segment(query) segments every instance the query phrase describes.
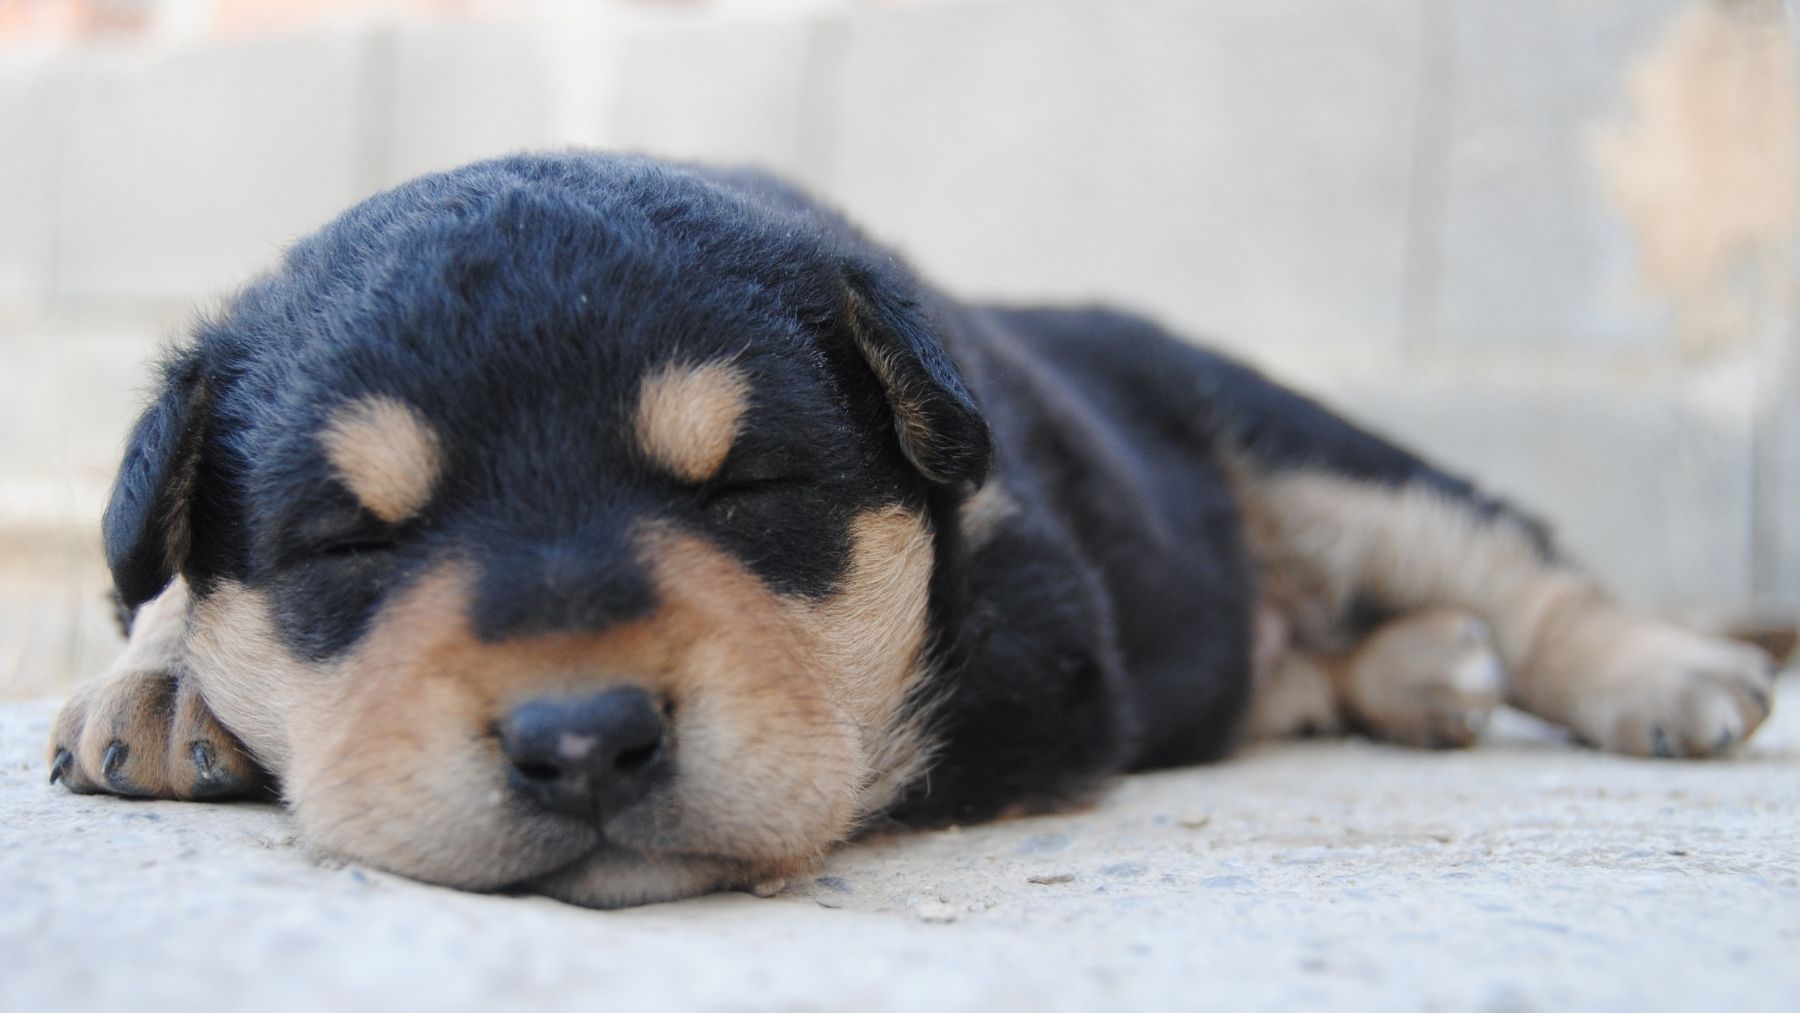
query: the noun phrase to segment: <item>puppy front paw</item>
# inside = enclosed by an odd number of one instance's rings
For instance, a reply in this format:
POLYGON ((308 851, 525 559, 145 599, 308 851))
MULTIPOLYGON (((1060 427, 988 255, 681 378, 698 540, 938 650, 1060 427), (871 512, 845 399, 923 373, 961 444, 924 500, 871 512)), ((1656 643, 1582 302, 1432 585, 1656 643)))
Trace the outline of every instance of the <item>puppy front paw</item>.
POLYGON ((1776 667, 1769 653, 1742 642, 1699 634, 1674 624, 1628 613, 1617 612, 1570 625, 1532 666, 1538 686, 1558 685, 1571 730, 1597 746, 1637 756, 1704 757, 1721 753, 1746 740, 1769 715, 1776 667))
POLYGON ((1732 640, 1704 636, 1671 626, 1641 633, 1643 644, 1622 652, 1608 681, 1629 688, 1618 695, 1614 713, 1593 732, 1602 746, 1637 755, 1701 757, 1716 755, 1746 740, 1770 714, 1775 671, 1772 657, 1758 648, 1732 640))
POLYGON ((266 778, 239 741, 217 721, 191 683, 173 669, 126 669, 114 671, 80 689, 64 706, 55 721, 47 751, 50 780, 80 794, 104 793, 130 797, 194 800, 214 800, 252 795, 264 787, 266 778))

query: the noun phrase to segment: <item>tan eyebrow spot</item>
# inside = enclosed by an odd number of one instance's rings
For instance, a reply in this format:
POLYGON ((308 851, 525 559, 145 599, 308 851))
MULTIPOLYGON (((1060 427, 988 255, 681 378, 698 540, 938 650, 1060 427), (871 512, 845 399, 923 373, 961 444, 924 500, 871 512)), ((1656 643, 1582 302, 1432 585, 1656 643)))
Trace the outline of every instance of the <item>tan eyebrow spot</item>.
POLYGON ((751 388, 741 371, 720 361, 696 366, 680 365, 666 367, 646 378, 640 388, 635 423, 637 443, 646 456, 681 479, 697 482, 711 477, 725 461, 738 432, 751 388))
POLYGON ((438 436, 414 409, 390 397, 369 395, 336 408, 318 437, 339 479, 366 509, 387 523, 397 523, 417 513, 428 500, 442 469, 442 455, 438 436))

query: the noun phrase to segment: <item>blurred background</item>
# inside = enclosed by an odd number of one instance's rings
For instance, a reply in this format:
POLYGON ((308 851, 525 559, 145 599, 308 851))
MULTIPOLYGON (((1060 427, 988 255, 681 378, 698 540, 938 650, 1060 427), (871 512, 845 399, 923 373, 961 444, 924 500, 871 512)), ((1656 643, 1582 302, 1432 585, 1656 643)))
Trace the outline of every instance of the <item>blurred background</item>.
POLYGON ((544 0, 0 0, 0 699, 44 695, 101 669, 116 648, 95 526, 128 425, 145 392, 145 363, 197 310, 269 262, 283 245, 368 194, 420 172, 514 149, 588 145, 766 166, 811 187, 903 251, 936 283, 971 298, 1116 302, 1222 346, 1555 518, 1569 546, 1636 601, 1792 614, 1800 604, 1800 70, 1794 8, 1781 0, 624 0, 584 3, 544 0))

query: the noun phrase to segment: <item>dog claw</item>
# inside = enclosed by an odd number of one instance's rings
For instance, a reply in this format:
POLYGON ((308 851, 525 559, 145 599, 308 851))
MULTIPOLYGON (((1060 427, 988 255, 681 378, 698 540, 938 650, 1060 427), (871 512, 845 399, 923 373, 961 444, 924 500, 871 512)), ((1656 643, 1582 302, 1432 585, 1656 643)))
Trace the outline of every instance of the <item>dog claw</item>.
POLYGON ((196 769, 197 782, 201 785, 209 785, 221 779, 216 766, 216 759, 211 746, 204 742, 197 741, 190 744, 190 756, 196 769))
MULTIPOLYGON (((1745 691, 1759 712, 1766 715, 1771 709, 1770 694, 1759 687, 1748 687, 1745 691)), ((1772 680, 1774 675, 1770 674, 1768 678, 1772 680)))
POLYGON ((1653 756, 1666 758, 1675 756, 1676 752, 1665 730, 1660 726, 1653 726, 1650 732, 1653 756))
POLYGON ((53 785, 65 776, 72 761, 72 755, 68 749, 58 748, 52 763, 48 782, 53 785))
POLYGON ((104 776, 110 781, 115 780, 119 768, 123 766, 129 755, 129 746, 119 740, 114 740, 108 746, 103 756, 102 769, 104 776))
POLYGON ((142 794, 141 790, 128 778, 124 776, 123 769, 130 755, 131 750, 128 744, 120 740, 114 740, 108 746, 102 758, 102 777, 113 790, 122 795, 135 796, 142 794))

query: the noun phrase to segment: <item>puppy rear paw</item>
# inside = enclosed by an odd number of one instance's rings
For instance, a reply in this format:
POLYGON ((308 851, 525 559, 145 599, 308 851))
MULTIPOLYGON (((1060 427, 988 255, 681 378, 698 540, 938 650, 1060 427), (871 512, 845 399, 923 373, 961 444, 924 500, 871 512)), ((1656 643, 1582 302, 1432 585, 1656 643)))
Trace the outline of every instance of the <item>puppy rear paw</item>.
POLYGON ((1341 672, 1344 698, 1359 725, 1375 737, 1418 748, 1462 748, 1473 744, 1501 700, 1503 671, 1486 625, 1472 615, 1452 608, 1421 611, 1390 622, 1357 648, 1341 672))
POLYGON ((114 672, 81 688, 63 707, 54 724, 48 748, 49 778, 78 793, 104 793, 130 797, 194 800, 212 800, 252 795, 263 788, 266 778, 237 739, 219 724, 190 682, 167 670, 127 670, 114 672))

